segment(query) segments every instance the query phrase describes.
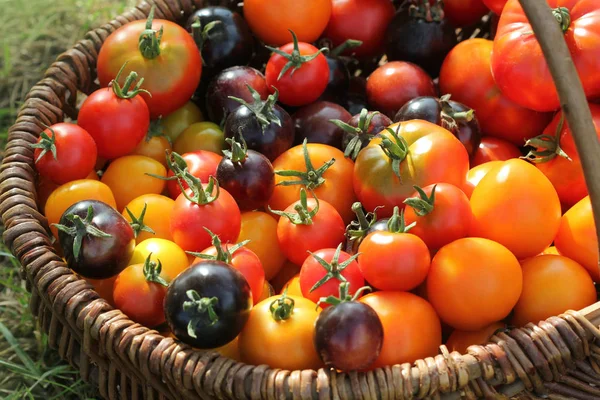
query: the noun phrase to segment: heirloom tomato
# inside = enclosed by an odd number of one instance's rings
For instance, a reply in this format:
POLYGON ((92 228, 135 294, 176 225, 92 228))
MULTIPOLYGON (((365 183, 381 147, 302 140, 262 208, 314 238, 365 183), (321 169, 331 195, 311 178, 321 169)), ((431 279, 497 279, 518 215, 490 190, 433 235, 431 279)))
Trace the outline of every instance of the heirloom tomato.
POLYGON ((143 264, 146 259, 150 256, 150 260, 158 263, 160 260, 162 271, 161 276, 168 282, 170 282, 183 271, 189 267, 190 263, 187 255, 178 245, 171 241, 157 238, 150 238, 136 245, 132 256, 129 261, 129 265, 139 264, 143 264))
POLYGON ((222 151, 225 147, 225 141, 223 132, 217 124, 208 121, 204 122, 199 122, 189 125, 176 139, 173 146, 173 150, 178 153, 181 154, 202 150, 209 151, 221 155, 222 151))
POLYGON ((170 229, 170 223, 171 215, 174 205, 174 200, 166 196, 155 194, 147 194, 138 197, 127 204, 122 214, 132 226, 136 235, 136 241, 138 244, 147 239, 154 238, 172 240, 170 229))
POLYGON ((151 121, 150 127, 146 136, 130 154, 133 155, 137 155, 149 157, 159 162, 166 167, 167 167, 165 153, 172 151, 172 146, 169 138, 164 133, 164 131, 159 121, 151 121))
POLYGON ((500 16, 505 5, 507 1, 508 0, 482 0, 485 5, 492 11, 497 15, 500 16))

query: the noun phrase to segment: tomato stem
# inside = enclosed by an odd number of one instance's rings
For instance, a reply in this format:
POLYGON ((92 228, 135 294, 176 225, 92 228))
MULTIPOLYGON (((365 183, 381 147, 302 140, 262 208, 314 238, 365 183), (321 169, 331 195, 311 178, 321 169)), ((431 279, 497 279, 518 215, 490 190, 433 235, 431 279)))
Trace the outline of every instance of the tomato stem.
POLYGON ((323 303, 329 304, 335 306, 340 304, 346 302, 356 301, 365 291, 372 291, 372 288, 368 286, 365 286, 358 289, 352 297, 349 292, 349 282, 342 282, 339 286, 339 298, 332 295, 327 297, 323 297, 318 301, 317 306, 319 306, 323 303))
POLYGON ((161 52, 160 46, 163 34, 163 25, 158 32, 152 28, 155 9, 153 5, 146 21, 145 30, 141 33, 139 38, 138 47, 140 51, 144 58, 149 59, 153 59, 159 56, 161 52))
MULTIPOLYGON (((199 17, 196 17, 195 22, 191 25, 192 31, 192 35, 197 47, 200 52, 202 51, 208 38, 209 33, 216 25, 221 23, 221 21, 211 21, 203 28, 199 17)), ((203 64, 206 64, 203 58, 201 54, 203 64)))
POLYGON ((228 98, 238 102, 249 109, 255 116, 261 127, 263 134, 267 128, 273 123, 280 127, 281 127, 281 121, 274 111, 274 108, 277 102, 279 93, 275 87, 273 94, 269 95, 267 99, 263 101, 259 93, 247 83, 246 85, 253 99, 253 103, 249 103, 243 99, 232 96, 228 96, 228 98))
POLYGON ((424 20, 428 22, 441 22, 444 18, 444 10, 443 12, 444 5, 442 0, 436 0, 434 5, 431 5, 430 0, 412 0, 408 10, 409 16, 415 18, 424 20))
POLYGON ((186 291, 186 295, 190 301, 183 302, 183 311, 187 312, 191 317, 187 327, 187 332, 190 337, 197 338, 195 331, 198 326, 205 323, 205 315, 208 314, 209 322, 208 326, 214 325, 219 319, 214 308, 218 303, 218 297, 201 297, 195 290, 191 289, 186 291))
POLYGON ((560 147, 560 139, 564 124, 564 114, 562 113, 554 135, 543 134, 526 141, 525 146, 533 147, 535 149, 529 151, 527 155, 521 158, 528 160, 534 163, 542 163, 549 162, 557 156, 560 156, 570 161, 572 161, 571 157, 560 147))
POLYGON ((144 219, 147 209, 147 203, 144 203, 144 206, 138 218, 132 213, 128 207, 124 207, 129 216, 131 220, 130 225, 133 228, 134 236, 137 240, 137 238, 142 231, 150 233, 155 235, 155 231, 144 223, 144 219))
POLYGON ((308 253, 327 271, 324 277, 314 284, 308 292, 312 292, 334 278, 341 282, 347 282, 346 278, 341 274, 360 254, 355 254, 342 263, 339 263, 339 258, 341 253, 342 243, 337 247, 330 264, 322 258, 311 252, 308 253))
POLYGON ((302 185, 311 190, 317 188, 325 182, 325 178, 323 178, 323 174, 335 163, 335 158, 330 159, 317 169, 315 169, 310 158, 307 145, 307 139, 305 138, 303 142, 303 154, 306 167, 306 172, 291 170, 283 170, 275 171, 275 174, 284 177, 296 177, 300 179, 279 182, 277 185, 282 186, 302 185))
POLYGON ((563 33, 567 32, 570 26, 571 22, 571 17, 569 9, 565 7, 557 7, 552 10, 552 13, 555 18, 559 24, 563 33))
POLYGON ((57 160, 57 150, 55 142, 56 140, 56 135, 54 130, 50 127, 44 124, 44 125, 50 132, 52 136, 51 137, 43 130, 40 135, 41 139, 38 143, 29 144, 31 148, 38 148, 42 149, 39 155, 35 161, 36 164, 50 151, 54 159, 57 160))
POLYGON ((400 210, 398 206, 395 206, 392 217, 388 220, 388 231, 392 233, 407 233, 416 225, 416 221, 407 226, 405 222, 404 213, 404 209, 400 210))
POLYGON ((272 317, 275 321, 280 321, 289 319, 292 316, 295 304, 295 300, 287 296, 287 286, 282 295, 271 303, 269 309, 271 313, 272 317))
POLYGON ((362 41, 353 39, 348 39, 341 44, 330 51, 329 55, 332 57, 338 57, 343 53, 347 51, 358 47, 362 45, 363 43, 362 41))
POLYGON ((372 213, 365 213, 362 205, 359 201, 352 204, 352 211, 356 214, 357 218, 348 225, 346 229, 346 236, 349 241, 355 241, 360 239, 364 237, 373 224, 377 221, 377 217, 376 212, 381 207, 377 207, 372 213))
POLYGON ((125 62, 117 74, 115 78, 109 84, 113 90, 114 94, 121 99, 130 99, 136 96, 141 93, 145 93, 151 97, 151 93, 145 89, 141 89, 141 85, 144 83, 144 78, 141 78, 133 88, 132 90, 131 87, 138 77, 138 75, 135 71, 131 71, 122 88, 118 83, 121 74, 125 68, 128 62, 125 62))
POLYGON ((165 134, 163 125, 162 124, 162 116, 160 116, 155 120, 150 121, 149 128, 144 141, 148 142, 155 137, 164 137, 169 143, 171 145, 173 144, 171 138, 165 134))
POLYGON ((289 61, 285 64, 277 78, 278 82, 291 67, 290 78, 293 77, 294 72, 300 68, 301 68, 303 64, 311 61, 316 58, 320 54, 326 52, 329 50, 327 47, 323 47, 313 54, 304 56, 300 53, 298 40, 296 35, 293 31, 288 29, 292 36, 293 40, 293 50, 291 54, 283 51, 281 49, 269 46, 265 46, 266 48, 288 60, 289 61))
POLYGON ((223 150, 223 154, 228 158, 234 163, 241 163, 246 160, 247 156, 248 147, 246 142, 243 136, 240 131, 240 142, 236 141, 234 137, 225 139, 225 140, 230 146, 232 150, 223 150))
POLYGON ((427 215, 434 210, 435 196, 435 192, 438 184, 435 184, 432 189, 431 196, 427 196, 427 195, 421 187, 414 185, 413 187, 418 193, 419 197, 406 198, 403 203, 413 208, 417 215, 422 217, 427 215))
POLYGON ((231 265, 232 260, 232 256, 236 251, 245 246, 250 242, 250 240, 246 240, 232 246, 228 247, 229 246, 223 247, 220 238, 209 229, 205 227, 204 228, 209 235, 210 235, 212 240, 212 244, 215 248, 217 252, 216 256, 202 253, 187 251, 186 253, 195 257, 200 258, 204 260, 210 260, 221 261, 231 265))
POLYGON ((439 102, 441 110, 441 117, 442 127, 454 133, 458 133, 459 126, 457 122, 468 122, 472 121, 475 117, 475 113, 473 109, 467 111, 459 112, 455 112, 452 108, 449 102, 451 95, 447 94, 439 98, 439 102))
POLYGON ((74 225, 72 226, 68 226, 60 224, 52 224, 52 226, 74 238, 73 247, 73 254, 76 261, 79 261, 83 240, 88 235, 99 238, 109 238, 113 236, 102 231, 92 224, 94 213, 93 207, 89 205, 86 216, 83 220, 80 216, 73 214, 68 214, 64 217, 74 225))
POLYGON ((300 202, 294 206, 295 214, 283 211, 273 210, 268 205, 268 210, 273 213, 281 217, 285 217, 289 219, 292 224, 297 225, 312 225, 314 216, 318 213, 319 207, 319 200, 311 190, 311 193, 315 201, 315 206, 312 210, 308 210, 307 197, 305 189, 301 187, 300 192, 300 202))
POLYGON ((386 128, 386 131, 391 134, 393 141, 383 135, 380 145, 386 156, 390 159, 393 172, 400 180, 402 183, 402 178, 400 172, 400 164, 407 156, 409 152, 409 147, 405 139, 399 135, 400 124, 396 127, 396 131, 390 128, 386 128))
POLYGON ((158 258, 157 262, 151 261, 152 253, 149 253, 144 263, 143 269, 143 273, 145 278, 147 282, 153 282, 168 288, 168 284, 165 279, 160 276, 162 269, 162 265, 160 260, 158 258))
POLYGON ((351 139, 345 149, 344 153, 345 157, 350 158, 354 161, 358 156, 359 153, 362 149, 376 135, 371 135, 369 132, 372 120, 380 112, 369 112, 367 109, 363 108, 360 113, 359 118, 359 122, 357 127, 352 126, 340 120, 333 119, 329 121, 343 130, 351 139))

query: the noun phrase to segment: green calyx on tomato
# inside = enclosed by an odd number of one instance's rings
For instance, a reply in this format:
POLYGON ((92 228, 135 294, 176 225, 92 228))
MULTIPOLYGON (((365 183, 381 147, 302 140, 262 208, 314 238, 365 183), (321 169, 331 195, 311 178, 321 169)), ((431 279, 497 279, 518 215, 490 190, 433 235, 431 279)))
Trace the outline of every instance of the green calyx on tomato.
POLYGON ((156 234, 154 230, 149 226, 145 225, 144 220, 147 209, 147 203, 144 203, 144 206, 139 216, 135 216, 128 207, 124 207, 129 216, 131 220, 130 225, 133 228, 134 236, 137 240, 138 235, 142 232, 146 232, 150 233, 154 235, 156 234))
POLYGON ((204 260, 211 260, 224 262, 228 264, 232 264, 232 256, 236 251, 245 246, 250 242, 250 240, 246 240, 236 244, 230 247, 223 247, 220 238, 209 229, 205 227, 204 228, 211 237, 212 241, 212 245, 215 247, 217 254, 213 255, 189 251, 185 253, 204 260))
MULTIPOLYGON (((201 22, 198 16, 195 21, 191 26, 192 30, 192 36, 196 44, 197 48, 201 51, 203 49, 209 33, 216 25, 222 22, 217 20, 209 23, 204 27, 202 27, 201 22)), ((203 57, 202 59, 203 64, 205 64, 203 57)))
POLYGON ((350 223, 347 227, 346 231, 346 235, 349 240, 355 240, 360 239, 366 236, 368 231, 377 220, 377 216, 376 214, 378 207, 373 211, 365 214, 363 206, 360 202, 355 202, 352 206, 352 210, 356 215, 357 218, 350 223))
POLYGON ((391 134, 393 141, 385 136, 382 139, 380 146, 386 156, 390 159, 393 172, 401 181, 400 166, 401 162, 405 159, 409 152, 409 146, 405 139, 398 134, 400 127, 400 123, 395 131, 389 127, 385 129, 391 134))
POLYGON ((388 231, 392 233, 406 233, 410 231, 416 225, 416 221, 412 223, 407 226, 405 221, 404 214, 404 210, 400 210, 398 206, 395 205, 392 217, 388 220, 388 231))
POLYGON ((155 6, 152 6, 150 12, 146 21, 145 30, 140 34, 138 46, 139 49, 144 58, 149 59, 153 59, 159 56, 161 52, 160 48, 160 44, 162 39, 163 33, 163 29, 162 25, 158 32, 152 28, 152 25, 154 17, 155 6))
POLYGON ((303 152, 306 168, 306 172, 291 170, 283 170, 275 171, 275 174, 286 177, 294 177, 301 178, 297 180, 282 181, 277 184, 282 186, 303 185, 309 190, 313 190, 321 185, 325 182, 323 175, 335 162, 335 158, 332 158, 317 169, 314 168, 308 152, 307 139, 305 138, 303 142, 303 152))
POLYGON ((317 197, 312 193, 313 197, 315 201, 315 206, 312 210, 308 210, 308 204, 306 190, 303 188, 301 188, 300 193, 300 203, 296 204, 294 207, 296 214, 285 212, 286 211, 273 210, 268 206, 269 211, 281 217, 285 217, 289 219, 292 224, 297 225, 312 225, 314 216, 318 213, 319 207, 319 201, 317 197))
POLYGON ((372 288, 368 286, 361 287, 355 292, 353 296, 349 294, 349 288, 350 284, 347 282, 341 282, 339 288, 339 297, 331 296, 321 298, 317 304, 318 307, 323 303, 333 305, 333 306, 341 304, 341 303, 355 301, 362 296, 365 291, 372 291, 372 288))
POLYGON ((200 324, 202 323, 204 315, 208 314, 210 323, 209 326, 214 325, 219 319, 214 309, 218 302, 218 297, 201 297, 196 290, 191 289, 186 291, 186 295, 189 300, 183 303, 183 311, 190 314, 191 318, 187 327, 187 332, 190 337, 197 338, 195 331, 200 324))
POLYGON ((422 188, 416 185, 413 186, 420 196, 418 197, 407 198, 403 203, 413 208, 416 214, 417 215, 422 217, 427 215, 433 211, 434 207, 435 197, 435 193, 437 186, 437 184, 433 186, 430 197, 427 195, 422 188))
POLYGON ((329 121, 343 130, 352 137, 344 151, 344 156, 355 161, 364 144, 368 143, 375 135, 368 134, 372 119, 380 112, 375 111, 371 113, 365 108, 363 108, 360 113, 358 126, 356 127, 350 125, 340 120, 333 119, 329 121))
POLYGON ((552 10, 552 13, 555 18, 559 24, 563 33, 566 33, 570 26, 571 22, 571 18, 570 13, 568 8, 564 7, 557 7, 552 10))
POLYGON ((288 60, 288 61, 282 69, 277 78, 278 81, 284 76, 286 72, 292 68, 290 76, 293 76, 294 72, 300 68, 301 68, 303 64, 311 61, 321 54, 321 53, 329 51, 329 49, 325 47, 320 49, 313 54, 303 56, 300 52, 298 41, 296 34, 291 30, 288 31, 292 34, 293 42, 293 50, 291 54, 283 51, 278 48, 273 47, 269 46, 264 46, 269 50, 283 57, 288 60))
POLYGON ((443 4, 443 0, 436 0, 434 5, 431 4, 430 0, 413 0, 409 3, 412 3, 409 8, 409 15, 414 18, 422 19, 428 22, 439 22, 444 19, 443 4))
POLYGON ((176 180, 182 193, 187 200, 198 205, 206 205, 211 203, 218 199, 220 194, 220 188, 218 183, 214 177, 210 175, 208 183, 205 188, 201 180, 189 172, 187 163, 183 157, 177 153, 167 151, 166 159, 168 168, 175 174, 171 177, 164 177, 152 174, 146 174, 159 179, 170 181, 170 180, 176 180), (182 181, 186 183, 191 191, 192 195, 188 195, 186 188, 183 186, 182 181), (216 186, 215 194, 213 196, 213 190, 216 186))
POLYGON ((41 136, 42 140, 37 143, 30 144, 30 148, 38 148, 42 149, 39 155, 35 161, 36 164, 46 155, 49 150, 56 161, 57 159, 57 150, 55 142, 56 140, 56 133, 51 127, 44 125, 51 132, 52 136, 51 138, 45 131, 41 132, 41 136))
POLYGON ((363 43, 362 41, 353 39, 348 39, 342 43, 329 52, 330 57, 338 57, 347 51, 358 47, 362 45, 363 43))
POLYGON ((165 279, 160 276, 162 269, 162 265, 160 259, 155 262, 151 260, 152 253, 149 254, 144 263, 143 270, 144 277, 147 282, 151 282, 156 283, 165 287, 168 287, 168 283, 165 279))
POLYGON ((573 161, 569 156, 560 146, 560 138, 564 123, 564 115, 562 113, 554 136, 546 134, 539 135, 526 141, 525 146, 531 147, 535 150, 530 150, 528 154, 522 158, 537 164, 538 163, 542 163, 549 162, 557 156, 563 157, 570 161, 573 161))
POLYGON ((223 150, 223 154, 228 158, 234 163, 241 163, 246 160, 247 156, 248 147, 243 135, 240 134, 240 142, 236 141, 235 138, 228 138, 224 140, 231 146, 231 150, 223 150))
POLYGON ((162 123, 162 116, 159 116, 157 120, 151 120, 148 131, 145 138, 145 141, 148 142, 155 137, 164 137, 172 146, 173 142, 170 136, 165 133, 163 124, 162 123))
POLYGON ((104 232, 93 225, 92 224, 92 220, 94 216, 93 206, 89 205, 86 216, 83 220, 77 215, 69 214, 64 217, 69 221, 73 223, 72 227, 59 224, 51 224, 59 230, 75 238, 73 242, 73 255, 76 261, 79 261, 83 239, 88 235, 99 238, 109 238, 113 236, 104 232))
POLYGON ((451 98, 451 94, 447 94, 440 97, 439 102, 441 110, 441 117, 442 127, 452 132, 457 132, 458 128, 457 122, 471 122, 475 117, 473 108, 467 111, 456 112, 452 107, 449 102, 451 98))
POLYGON ((309 252, 312 257, 328 272, 310 288, 309 292, 312 292, 332 279, 336 279, 341 282, 347 282, 347 279, 342 274, 345 268, 358 258, 359 254, 355 254, 342 263, 339 263, 339 259, 342 247, 341 243, 337 248, 330 263, 313 253, 309 252))
POLYGON ((245 106, 254 114, 261 127, 263 133, 271 123, 273 123, 281 127, 281 121, 275 112, 274 109, 278 99, 279 93, 276 87, 273 94, 269 95, 266 100, 263 101, 260 94, 252 87, 248 83, 246 85, 251 94, 253 101, 249 103, 243 99, 232 96, 228 96, 229 99, 236 101, 245 106))
POLYGON ((282 295, 271 303, 269 309, 273 319, 276 321, 281 321, 289 319, 292 316, 295 304, 295 300, 287 296, 287 290, 288 290, 287 286, 282 295))
POLYGON ((130 72, 125 81, 123 87, 119 85, 118 81, 122 72, 126 66, 128 62, 125 62, 117 74, 114 80, 112 80, 109 84, 117 98, 122 99, 131 99, 141 93, 144 93, 151 97, 152 97, 151 93, 144 89, 140 89, 144 81, 143 76, 138 82, 137 80, 138 76, 137 72, 133 71, 130 72), (137 81, 136 85, 132 88, 133 83, 137 81))

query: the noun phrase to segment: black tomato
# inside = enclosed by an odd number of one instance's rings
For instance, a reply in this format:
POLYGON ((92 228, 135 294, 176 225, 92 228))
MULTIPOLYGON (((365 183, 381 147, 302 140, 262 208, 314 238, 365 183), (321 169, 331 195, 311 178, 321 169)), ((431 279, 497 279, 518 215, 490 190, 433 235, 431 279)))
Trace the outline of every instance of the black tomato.
POLYGON ((362 76, 352 76, 350 79, 350 85, 348 91, 342 97, 339 103, 348 110, 351 115, 359 114, 363 108, 368 108, 368 103, 366 91, 366 79, 362 76))
POLYGON ((252 103, 239 99, 240 106, 227 116, 223 130, 226 138, 239 137, 240 133, 250 149, 260 152, 272 161, 292 146, 295 134, 293 120, 285 110, 276 104, 278 96, 277 92, 271 95, 264 102, 256 90, 248 88, 251 92, 253 99, 252 103))
POLYGON ((238 271, 224 262, 212 260, 206 260, 193 265, 178 275, 171 283, 167 291, 164 302, 164 310, 167 323, 175 336, 183 342, 200 349, 210 349, 222 346, 233 340, 243 328, 248 319, 252 304, 252 296, 250 288, 244 276, 238 271))
POLYGON ((252 56, 253 52, 254 40, 248 25, 240 14, 224 7, 205 7, 194 12, 188 19, 186 25, 188 32, 192 33, 202 55, 204 65, 203 74, 209 77, 228 67, 247 64, 252 56))
POLYGON ((469 155, 472 156, 478 148, 481 141, 481 133, 480 126, 473 110, 461 103, 451 100, 449 95, 439 98, 427 96, 415 98, 404 105, 397 113, 395 117, 395 122, 405 121, 415 119, 425 120, 443 127, 453 133, 461 142, 465 147, 469 155))
POLYGON ((134 231, 126 219, 112 207, 102 202, 94 200, 85 200, 74 204, 65 211, 57 225, 60 244, 68 266, 74 271, 85 278, 98 279, 106 279, 116 275, 126 268, 131 257, 135 246, 134 231))
MULTIPOLYGON (((326 366, 344 371, 353 371, 367 368, 376 360, 380 353, 383 342, 383 326, 376 312, 368 305, 356 301, 348 295, 348 283, 341 283, 340 288, 340 299, 333 297, 321 300, 334 306, 325 308, 320 314, 315 323, 314 343, 319 356, 326 366)), ((359 293, 366 288, 363 288, 356 293, 359 293)))
POLYGON ((240 144, 232 138, 228 138, 227 141, 231 146, 231 150, 225 151, 225 155, 218 166, 216 174, 220 187, 228 191, 233 197, 242 211, 253 210, 258 209, 266 205, 272 194, 274 189, 274 171, 271 162, 262 154, 253 150, 248 150, 244 141, 240 144))
POLYGON ((419 5, 412 5, 398 13, 390 23, 386 33, 386 53, 389 61, 405 61, 412 62, 420 66, 433 78, 438 76, 443 62, 446 56, 457 43, 457 38, 454 27, 444 18, 442 9, 441 0, 436 0, 436 5, 429 6, 429 1, 419 5))
POLYGON ((206 107, 209 119, 216 124, 222 124, 226 116, 238 108, 240 103, 230 98, 230 96, 242 99, 248 102, 253 100, 252 94, 248 89, 248 85, 260 94, 261 99, 266 100, 269 94, 264 75, 259 71, 251 67, 237 66, 226 69, 221 72, 211 80, 206 93, 206 107))
POLYGON ((333 120, 339 120, 346 122, 351 118, 351 114, 340 105, 326 101, 318 101, 301 108, 293 114, 295 129, 295 144, 302 144, 305 138, 310 143, 320 143, 329 145, 337 148, 342 149, 342 140, 344 132, 342 129, 330 121, 333 120))
POLYGON ((335 101, 341 98, 348 89, 350 84, 350 73, 344 61, 341 58, 325 55, 329 68, 329 78, 327 86, 324 93, 321 95, 321 99, 331 101, 335 101))

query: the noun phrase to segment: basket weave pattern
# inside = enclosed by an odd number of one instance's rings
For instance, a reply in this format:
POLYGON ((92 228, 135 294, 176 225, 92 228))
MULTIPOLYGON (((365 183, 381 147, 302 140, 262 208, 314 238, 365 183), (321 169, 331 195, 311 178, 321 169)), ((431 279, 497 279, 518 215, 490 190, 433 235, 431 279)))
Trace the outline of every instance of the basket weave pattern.
POLYGON ((100 298, 87 282, 76 277, 54 250, 46 218, 36 209, 35 174, 32 145, 43 129, 68 117, 76 118, 77 91, 90 93, 97 88, 95 66, 100 47, 109 34, 127 22, 146 18, 152 5, 156 5, 156 17, 180 22, 202 5, 202 0, 157 0, 145 2, 107 24, 87 34, 85 38, 59 57, 29 93, 16 121, 9 131, 9 139, 0 171, 0 210, 5 228, 3 239, 22 263, 22 275, 32 293, 31 310, 49 336, 49 345, 58 350, 62 358, 79 368, 83 379, 97 384, 103 397, 110 399, 307 399, 405 399, 506 398, 525 391, 539 396, 554 392, 555 398, 599 399, 600 391, 588 382, 600 387, 600 348, 592 342, 600 336, 600 331, 579 313, 571 312, 536 325, 497 334, 488 346, 472 346, 467 355, 451 353, 442 345, 440 355, 410 364, 392 366, 363 373, 338 373, 329 370, 285 371, 245 365, 209 352, 200 352, 134 322, 100 298))

